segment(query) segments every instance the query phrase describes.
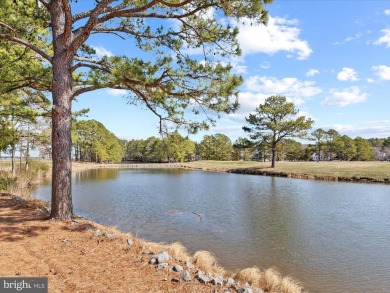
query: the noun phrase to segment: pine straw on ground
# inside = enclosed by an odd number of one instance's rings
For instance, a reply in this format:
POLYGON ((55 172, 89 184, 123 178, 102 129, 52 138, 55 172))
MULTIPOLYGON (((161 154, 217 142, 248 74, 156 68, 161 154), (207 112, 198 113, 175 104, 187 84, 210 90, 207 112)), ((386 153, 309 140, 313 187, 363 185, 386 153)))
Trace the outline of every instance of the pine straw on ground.
MULTIPOLYGON (((48 214, 43 211, 46 203, 36 200, 26 200, 7 194, 0 194, 0 277, 48 277, 49 292, 206 292, 214 292, 214 288, 220 292, 227 288, 236 293, 236 290, 226 285, 222 288, 210 284, 204 285, 195 280, 186 283, 179 277, 179 273, 160 270, 149 264, 150 255, 142 254, 146 251, 159 252, 166 249, 171 256, 182 261, 190 260, 197 265, 190 270, 193 277, 198 267, 227 277, 234 275, 219 267, 211 254, 207 252, 199 252, 190 258, 182 245, 177 243, 165 246, 155 243, 150 243, 121 232, 86 220, 77 218, 74 222, 70 221, 58 222, 48 219, 48 214), (104 233, 115 233, 116 237, 112 239, 103 236, 94 237, 93 232, 98 228, 104 233), (171 281, 175 276, 181 280, 177 283, 171 281), (132 239, 135 243, 129 246, 127 239, 132 239)), ((255 268, 256 274, 248 269, 240 274, 236 273, 236 278, 254 285, 263 285, 263 289, 267 289, 271 292, 289 292, 294 293, 303 292, 303 289, 292 280, 282 279, 276 271, 278 284, 273 285, 269 283, 271 276, 271 271, 261 272, 255 268), (263 280, 264 275, 268 277, 263 280)), ((176 264, 185 265, 177 261, 169 261, 169 268, 176 264)))
POLYGON ((35 202, 28 202, 9 196, 0 196, 0 277, 48 277, 49 287, 49 292, 212 292, 212 286, 206 286, 196 282, 181 282, 176 284, 170 281, 175 274, 157 270, 146 262, 145 258, 135 242, 130 251, 124 234, 112 239, 95 238, 87 228, 107 230, 107 228, 82 219, 77 219, 78 225, 70 225, 70 222, 56 222, 47 219, 47 215, 39 213, 35 202))

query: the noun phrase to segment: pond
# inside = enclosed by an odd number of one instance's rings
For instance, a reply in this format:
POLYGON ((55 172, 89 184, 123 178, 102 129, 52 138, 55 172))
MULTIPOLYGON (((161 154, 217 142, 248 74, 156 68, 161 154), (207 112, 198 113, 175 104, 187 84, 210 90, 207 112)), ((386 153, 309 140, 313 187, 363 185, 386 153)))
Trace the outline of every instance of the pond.
MULTIPOLYGON (((274 266, 284 275, 290 275, 301 280, 306 289, 312 292, 390 292, 390 186, 377 184, 340 183, 234 174, 219 173, 174 169, 98 169, 76 173, 73 178, 73 197, 75 213, 102 224, 114 226, 145 239, 158 242, 182 242, 191 253, 200 250, 208 250, 214 253, 221 265, 234 270, 241 268, 256 266, 263 268, 274 266)), ((50 186, 41 186, 35 192, 38 198, 50 200, 50 186)))

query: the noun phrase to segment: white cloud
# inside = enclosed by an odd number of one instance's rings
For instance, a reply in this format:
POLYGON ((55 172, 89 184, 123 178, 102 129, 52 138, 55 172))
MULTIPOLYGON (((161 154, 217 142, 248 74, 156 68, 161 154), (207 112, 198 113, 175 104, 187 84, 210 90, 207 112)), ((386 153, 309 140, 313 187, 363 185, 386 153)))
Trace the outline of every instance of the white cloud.
MULTIPOLYGON (((241 57, 237 56, 233 56, 230 58, 230 62, 229 62, 232 67, 232 69, 233 73, 240 74, 248 73, 247 72, 247 67, 248 66, 244 65, 244 59, 241 57)), ((221 64, 226 65, 228 64, 224 64, 224 62, 221 62, 221 64)))
POLYGON ((340 41, 334 42, 335 45, 339 45, 353 41, 361 38, 362 37, 362 33, 359 32, 355 34, 355 35, 347 37, 342 41, 340 41))
POLYGON ((375 44, 380 45, 385 44, 387 48, 390 48, 390 29, 384 29, 382 30, 381 31, 383 35, 383 36, 378 39, 375 43, 375 44))
POLYGON ((243 119, 249 112, 253 112, 255 108, 262 104, 269 95, 262 93, 242 92, 238 94, 240 95, 238 100, 240 105, 239 110, 235 112, 237 113, 231 114, 229 114, 229 117, 236 119, 243 119))
POLYGON ((260 65, 261 68, 264 69, 269 69, 271 66, 270 62, 264 61, 266 62, 262 62, 260 65))
MULTIPOLYGON (((239 94, 239 100, 240 108, 234 113, 226 115, 229 120, 242 123, 245 122, 245 117, 248 117, 249 113, 252 113, 259 105, 264 103, 265 99, 272 95, 281 95, 286 96, 288 101, 293 102, 295 105, 304 104, 304 98, 308 98, 321 92, 321 90, 314 86, 314 82, 308 81, 300 81, 296 78, 289 78, 277 79, 272 77, 252 76, 245 83, 245 90, 239 94)), ((306 112, 300 112, 301 115, 305 115, 312 117, 306 112)))
POLYGON ((247 66, 241 65, 235 65, 233 68, 233 73, 242 74, 246 73, 247 71, 247 66))
POLYGON ((366 79, 367 83, 374 83, 375 81, 375 80, 371 78, 368 78, 366 79))
POLYGON ((348 124, 339 124, 325 125, 320 128, 327 129, 334 129, 341 133, 341 134, 345 134, 354 137, 359 136, 368 138, 375 137, 386 137, 390 136, 390 120, 375 120, 371 121, 363 121, 353 124, 354 125, 348 124))
POLYGON ((310 113, 306 110, 299 110, 299 112, 297 114, 296 116, 295 114, 296 118, 297 118, 301 116, 306 116, 304 117, 309 118, 315 121, 318 121, 318 119, 316 118, 310 113))
POLYGON ((319 74, 319 70, 315 69, 309 69, 306 74, 306 76, 311 77, 316 75, 319 74))
POLYGON ((386 16, 390 16, 390 9, 386 9, 384 12, 384 13, 386 16))
POLYGON ((92 47, 96 52, 96 56, 100 58, 105 57, 103 56, 112 57, 114 54, 110 51, 108 50, 103 47, 97 46, 92 46, 92 47))
POLYGON ((381 79, 386 80, 390 80, 390 67, 385 65, 380 65, 376 66, 373 66, 372 69, 376 75, 380 77, 381 79))
POLYGON ((306 59, 311 55, 312 51, 307 41, 299 39, 301 30, 297 27, 299 21, 276 17, 270 17, 267 26, 262 25, 256 26, 252 26, 248 24, 238 24, 239 32, 238 39, 244 54, 259 53, 265 53, 271 55, 281 51, 285 51, 292 55, 297 56, 298 60, 306 59))
POLYGON ((240 130, 242 130, 242 126, 237 125, 235 126, 217 126, 213 128, 212 129, 213 132, 217 133, 234 132, 240 130))
POLYGON ((352 86, 343 90, 330 89, 330 95, 325 98, 326 99, 321 102, 321 105, 330 106, 335 106, 344 107, 348 105, 358 103, 365 102, 367 99, 367 95, 366 93, 362 93, 359 87, 352 86))
POLYGON ((346 67, 344 67, 337 75, 337 79, 341 81, 356 81, 358 80, 356 71, 354 69, 346 67))
POLYGON ((285 96, 290 99, 296 104, 300 104, 304 103, 303 98, 307 98, 315 95, 321 93, 321 89, 314 86, 316 82, 310 81, 301 81, 294 77, 290 77, 279 79, 273 77, 253 76, 246 80, 246 87, 249 91, 254 92, 260 92, 266 94, 267 96, 274 95, 281 95, 285 96))
POLYGON ((108 89, 107 91, 106 89, 106 94, 110 95, 111 96, 123 96, 127 94, 127 91, 122 89, 108 89))

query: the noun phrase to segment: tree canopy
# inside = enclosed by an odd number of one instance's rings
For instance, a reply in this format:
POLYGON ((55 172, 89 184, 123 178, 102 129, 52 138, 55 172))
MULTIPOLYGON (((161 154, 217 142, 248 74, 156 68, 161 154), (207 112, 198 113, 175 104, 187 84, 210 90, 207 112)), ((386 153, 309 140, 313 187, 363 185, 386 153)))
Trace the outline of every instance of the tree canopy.
MULTIPOLYGON (((265 24, 268 15, 263 6, 273 0, 195 0, 185 1, 169 0, 165 1, 147 0, 126 1, 104 0, 93 2, 62 0, 1 1, 0 40, 5 40, 21 46, 34 53, 50 73, 49 88, 52 94, 53 105, 52 116, 52 148, 53 152, 52 185, 52 200, 51 217, 60 220, 71 218, 73 214, 71 190, 71 130, 72 118, 71 109, 72 101, 80 94, 103 88, 126 89, 131 102, 143 105, 159 117, 161 131, 167 123, 174 123, 185 127, 193 132, 201 128, 206 128, 214 119, 205 111, 209 109, 219 112, 230 112, 237 107, 237 88, 242 82, 240 77, 231 74, 231 66, 223 58, 241 53, 236 39, 238 31, 231 19, 249 21, 254 24, 265 24), (126 56, 98 57, 92 47, 88 46, 88 39, 95 34, 109 34, 133 41, 136 49, 131 48, 126 56), (205 119, 185 119, 187 111, 194 114, 205 113, 205 119), (201 59, 192 56, 187 52, 192 49, 201 50, 203 54, 201 59), (50 40, 43 37, 48 30, 51 34, 50 40)), ((30 86, 36 86, 33 82, 30 86)))
POLYGON ((255 112, 245 119, 249 126, 243 126, 243 130, 250 133, 250 138, 260 144, 266 145, 271 148, 272 156, 272 168, 275 168, 276 154, 276 150, 277 146, 282 139, 295 137, 302 138, 306 136, 313 123, 311 119, 304 116, 296 117, 299 112, 295 107, 293 103, 287 101, 286 97, 282 96, 270 96, 265 100, 264 104, 260 104, 255 110, 255 112))

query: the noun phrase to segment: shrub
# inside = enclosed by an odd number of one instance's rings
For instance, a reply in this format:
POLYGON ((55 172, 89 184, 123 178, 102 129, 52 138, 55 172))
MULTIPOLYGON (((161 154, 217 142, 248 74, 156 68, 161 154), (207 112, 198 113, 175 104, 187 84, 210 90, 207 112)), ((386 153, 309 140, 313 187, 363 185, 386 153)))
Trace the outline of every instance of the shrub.
POLYGON ((28 161, 28 165, 29 163, 30 170, 34 171, 39 172, 39 171, 46 172, 49 170, 49 166, 47 162, 41 160, 33 159, 29 158, 28 161))
POLYGON ((10 177, 8 173, 0 173, 0 191, 9 191, 10 187, 16 180, 16 178, 14 178, 10 177))

